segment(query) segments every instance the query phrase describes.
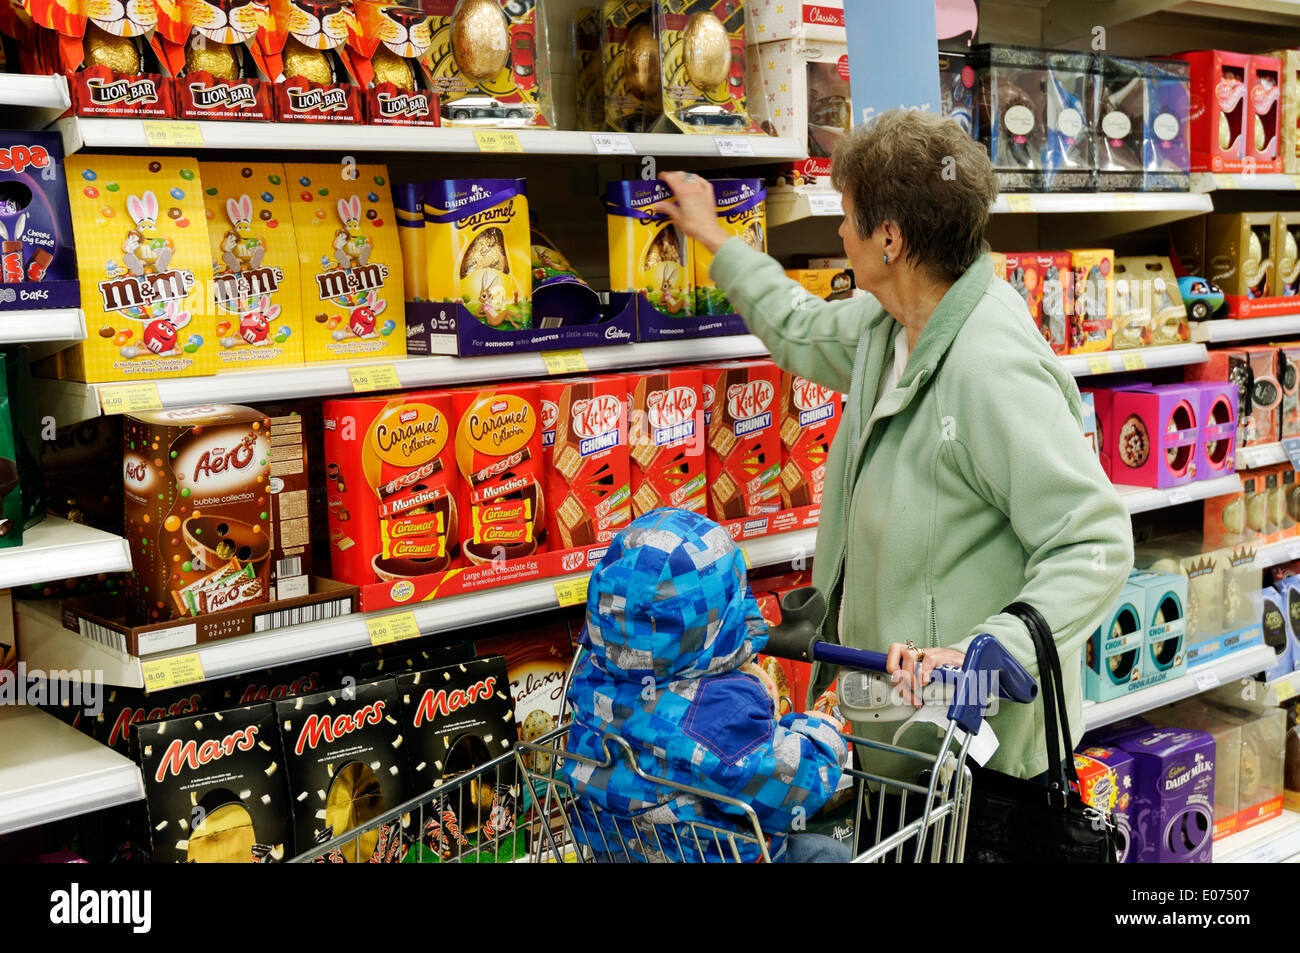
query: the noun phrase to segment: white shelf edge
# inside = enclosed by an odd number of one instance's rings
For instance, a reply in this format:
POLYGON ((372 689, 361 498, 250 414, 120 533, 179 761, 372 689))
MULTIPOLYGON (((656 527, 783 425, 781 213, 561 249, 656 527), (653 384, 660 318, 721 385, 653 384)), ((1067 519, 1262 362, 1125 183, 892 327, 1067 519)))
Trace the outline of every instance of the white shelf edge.
POLYGON ((1285 462, 1289 459, 1281 442, 1277 442, 1238 448, 1236 452, 1236 463, 1238 470, 1248 470, 1285 462))
POLYGON ((0 73, 0 105, 12 107, 6 117, 6 125, 36 129, 45 127, 58 118, 72 104, 66 79, 63 75, 45 75, 0 73))
POLYGON ((1130 372, 1124 363, 1125 358, 1134 355, 1142 357, 1143 366, 1134 370, 1180 366, 1201 363, 1207 361, 1207 351, 1203 344, 1185 343, 1181 344, 1114 351, 1106 351, 1087 354, 1062 355, 1060 359, 1067 370, 1075 377, 1130 372), (1093 363, 1108 362, 1109 370, 1093 370, 1093 363))
POLYGON ((5 345, 44 342, 62 342, 69 345, 86 340, 86 329, 83 310, 75 308, 0 311, 0 344, 5 345))
POLYGON ((4 589, 104 572, 128 571, 131 567, 129 545, 125 539, 82 524, 73 523, 58 517, 47 515, 42 521, 24 532, 24 543, 19 547, 0 549, 0 589, 4 589))
MULTIPOLYGON (((147 657, 151 660, 197 652, 207 680, 364 648, 371 644, 366 620, 400 612, 413 611, 422 637, 488 622, 499 621, 558 608, 555 584, 587 576, 580 573, 482 590, 476 593, 447 597, 408 606, 363 613, 222 640, 147 657)), ((94 671, 107 684, 143 688, 141 660, 110 649, 63 628, 58 608, 50 604, 17 600, 16 622, 23 648, 22 658, 32 670, 94 671)), ((815 543, 816 529, 802 529, 739 541, 752 567, 775 565, 802 557, 811 558, 815 543)))
POLYGON ((1239 319, 1225 318, 1215 319, 1193 325, 1193 338, 1208 343, 1219 343, 1249 340, 1274 336, 1300 333, 1300 313, 1257 318, 1239 319))
POLYGON ((1282 815, 1260 824, 1253 828, 1230 835, 1213 844, 1213 863, 1277 863, 1285 861, 1300 853, 1300 813, 1283 810, 1282 815))
POLYGON ((1197 694, 1214 686, 1208 685, 1203 689, 1197 683, 1196 676, 1212 671, 1218 680, 1215 684, 1222 684, 1266 670, 1276 664, 1276 656, 1269 646, 1257 645, 1195 667, 1187 674, 1106 702, 1084 701, 1082 714, 1086 730, 1091 730, 1197 694))
POLYGON ((1235 474, 1208 480, 1198 481, 1175 488, 1159 489, 1120 485, 1116 486, 1130 513, 1134 514, 1231 493, 1240 492, 1242 488, 1240 476, 1235 474))
POLYGON ((1300 694, 1300 669, 1266 682, 1268 689, 1273 692, 1273 697, 1280 701, 1300 694))
MULTIPOLYGON (((1223 173, 1193 172, 1191 178, 1191 188, 1194 193, 1209 193, 1217 191, 1294 191, 1298 188, 1297 176, 1284 173, 1223 173), (1230 180, 1230 184, 1220 184, 1220 177, 1230 180)), ((1300 14, 1300 6, 1296 11, 1300 14)))
POLYGON ((1000 194, 992 207, 993 214, 1052 214, 1107 213, 1182 212, 1192 214, 1213 211, 1213 203, 1209 196, 1190 191, 1186 192, 1144 192, 1122 193, 1093 192, 1077 193, 1030 193, 1000 194))
POLYGON ((10 832, 141 799, 144 795, 141 773, 134 762, 40 709, 21 706, 0 708, 0 834, 10 832))
MULTIPOLYGON (((321 126, 295 123, 189 122, 166 120, 157 123, 198 128, 204 144, 173 147, 183 153, 206 149, 335 151, 346 150, 398 152, 482 154, 472 129, 445 127, 430 128, 373 126, 361 124, 321 126)), ((635 155, 674 156, 733 159, 742 163, 749 159, 769 160, 805 158, 807 153, 796 140, 760 135, 728 135, 720 132, 716 134, 628 133, 635 155), (717 140, 743 140, 744 155, 722 156, 717 140)), ((68 155, 82 148, 173 148, 149 142, 142 120, 126 118, 87 118, 68 116, 57 122, 68 155)), ((590 132, 548 129, 513 129, 524 154, 593 156, 600 155, 590 132)))

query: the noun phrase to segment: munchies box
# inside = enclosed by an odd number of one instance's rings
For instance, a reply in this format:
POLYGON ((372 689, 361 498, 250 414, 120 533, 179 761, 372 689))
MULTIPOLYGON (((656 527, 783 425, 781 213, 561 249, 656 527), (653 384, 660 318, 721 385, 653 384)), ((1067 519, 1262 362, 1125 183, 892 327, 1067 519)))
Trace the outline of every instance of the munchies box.
POLYGON ((292 829, 284 772, 278 769, 283 758, 272 704, 260 704, 203 715, 176 718, 140 726, 136 734, 156 862, 262 863, 282 861, 291 842, 292 829))
POLYGON ((460 477, 455 458, 453 405, 450 392, 415 392, 386 397, 327 400, 324 404, 327 508, 329 519, 332 571, 339 578, 362 586, 378 580, 393 581, 445 570, 459 563, 460 539, 458 500, 460 477))
POLYGON ((543 452, 546 496, 550 503, 546 511, 548 533, 553 546, 566 549, 609 541, 631 518, 627 425, 626 380, 621 374, 606 377, 563 380, 539 384, 543 427, 543 452))
POLYGON ((75 307, 80 305, 80 292, 60 137, 56 133, 0 131, 0 310, 75 307))
POLYGON ((780 478, 782 507, 786 509, 808 505, 820 505, 824 486, 827 457, 842 415, 842 400, 838 393, 806 379, 782 371, 780 397, 781 417, 779 427, 782 449, 782 466, 780 478))
MULTIPOLYGON (((409 798, 411 793, 394 680, 385 679, 275 702, 276 716, 281 729, 293 811, 295 854, 362 825, 409 798)), ((400 862, 400 832, 388 824, 383 829, 367 829, 358 840, 324 857, 327 862, 400 862)))
POLYGON ((703 372, 698 368, 673 368, 628 376, 629 432, 633 518, 659 507, 668 506, 706 513, 706 478, 704 454, 703 372))
POLYGON ((125 527, 131 545, 133 570, 127 586, 131 610, 138 620, 149 622, 190 616, 268 601, 270 538, 266 528, 269 469, 269 419, 258 411, 233 405, 206 406, 145 412, 124 419, 124 449, 125 527))
POLYGON ((704 366, 703 399, 707 432, 707 466, 709 482, 710 517, 720 522, 775 512, 782 508, 780 485, 781 449, 779 406, 777 397, 780 385, 780 371, 771 361, 746 361, 704 366))

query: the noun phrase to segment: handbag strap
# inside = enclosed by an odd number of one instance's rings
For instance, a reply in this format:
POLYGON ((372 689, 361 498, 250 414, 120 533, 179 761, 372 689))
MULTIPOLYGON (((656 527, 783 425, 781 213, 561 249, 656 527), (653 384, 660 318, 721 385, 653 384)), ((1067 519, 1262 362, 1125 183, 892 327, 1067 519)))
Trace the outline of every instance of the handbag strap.
POLYGON ((1003 611, 1016 616, 1024 623, 1034 644, 1039 667, 1040 680, 1042 684, 1050 781, 1067 800, 1071 782, 1079 784, 1073 757, 1074 747, 1069 725, 1059 655, 1048 625, 1038 610, 1026 603, 1017 602, 1006 607, 1003 611))

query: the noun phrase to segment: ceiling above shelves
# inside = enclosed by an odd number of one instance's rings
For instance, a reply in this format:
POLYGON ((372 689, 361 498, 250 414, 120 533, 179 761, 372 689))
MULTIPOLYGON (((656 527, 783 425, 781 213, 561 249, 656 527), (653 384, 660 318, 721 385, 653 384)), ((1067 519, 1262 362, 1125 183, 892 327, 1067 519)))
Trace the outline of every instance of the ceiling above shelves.
POLYGON ((1041 8, 1043 45, 1054 46, 1089 37, 1097 27, 1108 29, 1142 18, 1159 14, 1182 21, 1199 28, 1212 28, 1213 24, 1204 21, 1226 21, 1249 28, 1282 27, 1300 31, 1300 5, 1293 0, 1198 0, 1194 3, 1183 0, 1103 0, 1099 2, 1080 2, 1076 0, 1037 0, 1029 5, 1041 8))

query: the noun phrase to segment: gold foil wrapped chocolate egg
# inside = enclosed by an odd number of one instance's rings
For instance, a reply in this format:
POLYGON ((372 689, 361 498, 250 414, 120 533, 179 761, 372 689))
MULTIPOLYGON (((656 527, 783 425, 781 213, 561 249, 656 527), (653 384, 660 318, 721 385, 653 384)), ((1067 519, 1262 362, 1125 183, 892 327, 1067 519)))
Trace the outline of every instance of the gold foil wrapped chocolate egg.
POLYGON ((334 82, 333 72, 328 56, 322 51, 308 47, 292 36, 285 43, 283 58, 285 77, 299 76, 311 82, 324 85, 334 82))
POLYGON ((84 63, 87 68, 101 65, 106 66, 117 73, 125 75, 139 75, 141 67, 139 51, 134 39, 111 34, 91 23, 87 23, 84 39, 84 63))
POLYGON ((721 21, 710 12, 700 12, 691 16, 684 32, 684 44, 683 57, 688 77, 697 88, 710 89, 725 82, 731 65, 730 39, 721 21))
POLYGON ((1232 139, 1230 125, 1226 115, 1221 113, 1219 117, 1219 132, 1220 150, 1226 150, 1230 147, 1232 139))
POLYGON ((193 42, 186 48, 185 70, 187 74, 201 70, 206 71, 217 79, 232 81, 239 78, 239 63, 234 49, 231 45, 204 39, 201 46, 193 42))
POLYGON ((457 65, 464 76, 476 83, 491 79, 506 66, 509 53, 509 24, 497 0, 460 0, 453 14, 451 30, 453 53, 457 65))
POLYGON ((628 33, 625 40, 624 63, 626 87, 631 94, 639 99, 653 99, 660 85, 659 45, 651 27, 645 23, 634 26, 628 33))
POLYGON ((1254 116, 1254 139, 1256 151, 1264 151, 1267 142, 1267 139, 1264 125, 1260 116, 1254 116))
POLYGON ((371 60, 374 71, 374 80, 375 84, 389 83, 402 90, 411 91, 415 90, 415 77, 410 62, 396 55, 382 43, 376 49, 371 60))

